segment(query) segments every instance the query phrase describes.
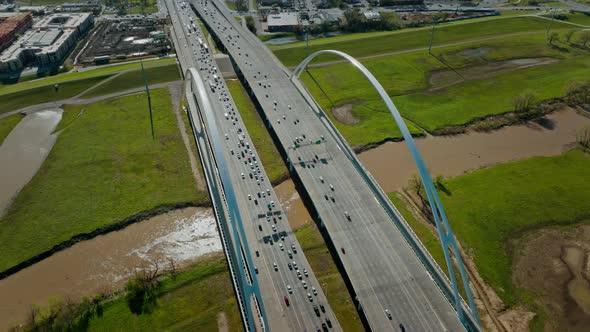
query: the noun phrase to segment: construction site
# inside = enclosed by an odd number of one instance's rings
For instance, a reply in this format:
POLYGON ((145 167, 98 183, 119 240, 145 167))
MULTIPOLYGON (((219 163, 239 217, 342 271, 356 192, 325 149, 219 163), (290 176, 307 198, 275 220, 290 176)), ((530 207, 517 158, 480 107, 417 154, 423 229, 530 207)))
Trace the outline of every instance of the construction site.
POLYGON ((81 48, 75 56, 75 64, 99 64, 135 58, 150 56, 158 56, 166 54, 171 50, 170 43, 165 32, 165 27, 166 21, 154 18, 147 18, 139 17, 114 18, 100 22, 94 31, 89 37, 86 44, 81 48))

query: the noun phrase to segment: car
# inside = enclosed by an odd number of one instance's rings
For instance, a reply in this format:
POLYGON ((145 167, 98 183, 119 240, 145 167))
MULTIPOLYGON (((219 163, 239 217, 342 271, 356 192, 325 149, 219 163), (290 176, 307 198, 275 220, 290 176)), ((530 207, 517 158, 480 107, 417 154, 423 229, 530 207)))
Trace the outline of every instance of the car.
POLYGON ((291 248, 295 253, 296 251, 296 249, 294 243, 291 243, 291 248))
POLYGON ((292 262, 293 266, 294 269, 298 269, 297 265, 295 261, 292 262))
POLYGON ((292 265, 290 264, 292 263, 288 263, 288 267, 291 271, 293 269, 292 265))
POLYGON ((326 323, 329 328, 333 327, 332 326, 331 320, 328 318, 326 318, 326 323))
MULTIPOLYGON (((276 226, 274 225, 272 225, 273 232, 277 232, 276 226)), ((282 247, 282 244, 281 245, 282 247)))
POLYGON ((308 277, 308 273, 306 269, 303 269, 303 274, 307 277, 308 277))
POLYGON ((241 178, 244 179, 245 179, 245 174, 243 173, 241 173, 241 178))
POLYGON ((287 285, 287 289, 289 294, 292 294, 293 291, 291 286, 289 285, 287 285))
POLYGON ((385 309, 385 313, 388 318, 388 319, 392 320, 392 315, 388 309, 385 309))
POLYGON ((313 302, 313 298, 311 294, 309 293, 307 293, 307 296, 310 302, 313 302))
POLYGON ((320 312, 317 306, 318 305, 313 305, 314 313, 315 311, 316 316, 320 317, 320 312))
POLYGON ((251 200, 252 198, 250 194, 248 194, 248 200, 251 200))
POLYGON ((256 267, 254 267, 255 273, 258 274, 258 268, 256 267))
POLYGON ((305 290, 306 288, 307 290, 307 284, 305 280, 302 280, 302 284, 305 290))
POLYGON ((400 330, 400 332, 406 332, 406 330, 403 324, 401 323, 399 324, 400 330))
POLYGON ((319 306, 322 312, 325 313, 325 311, 326 313, 325 308, 323 304, 319 304, 319 306))
POLYGON ((351 221, 351 218, 348 212, 346 211, 345 210, 344 214, 347 219, 347 220, 351 221))
POLYGON ((276 262, 274 262, 273 265, 275 271, 278 271, 278 267, 276 262))
POLYGON ((297 272, 297 277, 301 280, 302 279, 302 275, 300 271, 298 269, 297 272))
POLYGON ((259 231, 262 231, 262 226, 260 225, 258 225, 259 231))
POLYGON ((284 296, 284 300, 286 305, 289 306, 290 305, 289 300, 287 296, 284 296))
POLYGON ((346 254, 346 252, 344 248, 341 248, 342 253, 345 254, 346 254))
POLYGON ((325 323, 322 323, 322 328, 324 332, 328 331, 328 329, 325 323))
POLYGON ((259 251, 257 251, 255 252, 257 257, 259 257, 260 256, 259 251))
POLYGON ((279 247, 281 251, 284 251, 284 248, 282 243, 279 243, 279 247))
POLYGON ((313 288, 312 286, 312 291, 315 296, 317 296, 317 291, 314 286, 313 288))

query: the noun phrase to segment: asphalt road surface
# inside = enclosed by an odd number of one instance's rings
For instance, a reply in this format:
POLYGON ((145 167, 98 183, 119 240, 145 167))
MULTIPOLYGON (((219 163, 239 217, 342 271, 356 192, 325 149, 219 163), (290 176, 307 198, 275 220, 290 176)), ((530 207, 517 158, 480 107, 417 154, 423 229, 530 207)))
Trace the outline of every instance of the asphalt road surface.
POLYGON ((177 54, 183 70, 193 67, 197 69, 208 87, 207 91, 212 104, 216 124, 222 135, 210 139, 223 141, 225 145, 224 156, 229 163, 231 177, 251 256, 258 271, 257 277, 260 287, 267 320, 271 331, 318 331, 324 323, 329 330, 340 331, 340 326, 331 309, 288 223, 288 217, 282 209, 275 194, 241 118, 216 65, 210 47, 206 47, 205 39, 194 14, 183 1, 167 0, 167 6, 172 20, 177 54))
POLYGON ((320 120, 312 108, 309 97, 302 94, 288 78, 285 68, 257 38, 242 28, 222 5, 215 1, 193 0, 194 6, 207 24, 221 40, 249 84, 264 113, 285 150, 312 201, 336 249, 372 330, 377 331, 460 331, 464 329, 455 311, 411 248, 400 231, 377 200, 372 191, 342 150, 326 126, 320 120))

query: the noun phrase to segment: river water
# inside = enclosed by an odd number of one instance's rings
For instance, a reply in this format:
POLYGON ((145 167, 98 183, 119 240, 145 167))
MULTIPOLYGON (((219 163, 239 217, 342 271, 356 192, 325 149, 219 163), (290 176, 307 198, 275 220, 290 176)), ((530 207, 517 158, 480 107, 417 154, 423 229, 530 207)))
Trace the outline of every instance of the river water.
MULTIPOLYGON (((460 175, 469 171, 509 161, 536 156, 545 156, 558 155, 571 147, 576 138, 576 134, 584 128, 590 126, 590 119, 581 115, 570 109, 565 109, 546 116, 548 125, 543 126, 535 124, 522 125, 505 127, 499 130, 487 133, 479 132, 472 132, 468 134, 453 136, 430 136, 416 140, 417 145, 432 176, 443 175, 447 177, 460 175)), ((381 186, 387 192, 398 190, 407 184, 412 175, 417 173, 414 162, 409 153, 404 142, 388 142, 374 149, 369 150, 360 154, 359 158, 381 186)))
POLYGON ((63 110, 59 109, 53 109, 30 114, 23 118, 7 137, 0 147, 0 216, 2 216, 12 200, 18 193, 30 180, 40 167, 52 148, 57 138, 57 134, 51 134, 61 119, 63 110))
POLYGON ((121 288, 129 276, 133 274, 136 268, 152 267, 156 261, 161 269, 170 267, 168 259, 171 258, 178 267, 182 267, 209 253, 218 252, 222 249, 215 220, 210 209, 202 208, 188 208, 171 212, 129 226, 122 230, 110 233, 85 241, 80 242, 69 248, 59 252, 40 262, 0 281, 0 331, 4 331, 15 324, 24 320, 31 304, 46 304, 49 299, 56 296, 77 300, 83 296, 92 295, 102 291, 111 291, 121 288))

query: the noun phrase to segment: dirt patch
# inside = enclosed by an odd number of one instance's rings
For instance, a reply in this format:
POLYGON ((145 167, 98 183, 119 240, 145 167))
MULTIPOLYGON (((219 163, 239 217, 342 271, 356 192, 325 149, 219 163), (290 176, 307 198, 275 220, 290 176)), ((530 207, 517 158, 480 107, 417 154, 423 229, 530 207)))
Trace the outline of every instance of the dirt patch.
POLYGON ((467 81, 486 79, 497 75, 504 72, 523 69, 534 66, 546 65, 558 62, 558 59, 546 57, 540 58, 521 58, 502 61, 492 62, 484 65, 467 67, 456 69, 447 69, 430 72, 429 80, 429 91, 435 91, 441 89, 467 81))
POLYGON ((490 48, 469 48, 462 50, 459 54, 459 55, 469 57, 477 57, 482 56, 494 50, 490 48))
POLYGON ((227 319, 225 312, 219 312, 217 316, 217 320, 218 330, 220 332, 229 332, 229 329, 227 319))
POLYGON ((309 213, 299 195, 294 185, 293 181, 289 179, 274 187, 275 190, 279 198, 280 203, 284 208, 287 213, 289 223, 292 229, 296 229, 302 226, 313 222, 309 213))
POLYGON ((360 122, 360 119, 357 118, 352 111, 354 105, 349 103, 340 106, 334 107, 332 109, 332 113, 336 119, 337 120, 343 124, 352 125, 356 124, 360 122))
POLYGON ((516 285, 536 295, 537 301, 545 310, 548 316, 544 331, 587 331, 590 324, 590 312, 588 312, 588 303, 590 291, 590 225, 582 225, 568 229, 545 229, 532 232, 511 243, 515 249, 513 268, 513 280, 516 285))

